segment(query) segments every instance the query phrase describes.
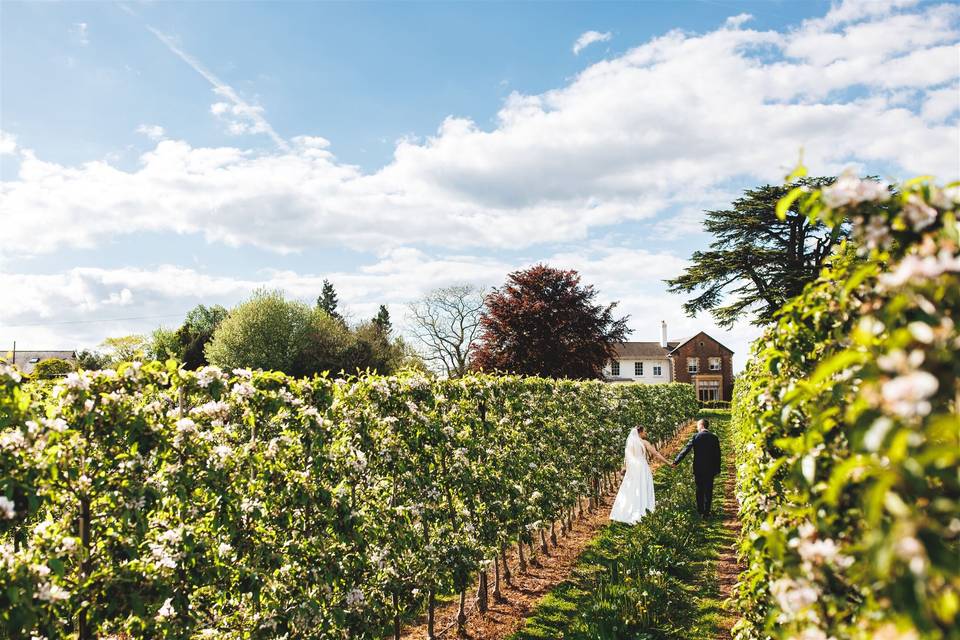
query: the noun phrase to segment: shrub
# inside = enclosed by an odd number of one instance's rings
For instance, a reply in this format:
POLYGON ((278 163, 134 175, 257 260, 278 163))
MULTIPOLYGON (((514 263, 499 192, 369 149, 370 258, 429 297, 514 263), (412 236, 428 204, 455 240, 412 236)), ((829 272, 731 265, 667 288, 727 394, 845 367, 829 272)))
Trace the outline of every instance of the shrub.
POLYGON ((469 576, 506 544, 523 539, 563 517, 608 474, 621 466, 625 432, 634 420, 650 423, 662 439, 693 414, 697 403, 690 385, 645 386, 484 376, 437 382, 417 374, 332 381, 323 377, 296 379, 274 372, 239 370, 227 375, 214 366, 191 372, 170 363, 123 363, 115 370, 71 373, 43 399, 10 368, 0 370, 0 628, 11 637, 88 638, 122 634, 140 638, 384 637, 392 621, 422 607, 427 594, 464 590, 469 576))
POLYGON ((822 220, 835 228, 850 219, 855 245, 844 244, 818 279, 781 310, 776 321, 753 346, 753 358, 736 383, 733 413, 738 456, 738 489, 743 525, 742 550, 748 565, 738 584, 736 598, 743 618, 736 628, 738 638, 857 638, 892 637, 956 638, 960 603, 960 479, 960 420, 957 415, 960 290, 957 215, 960 199, 956 185, 944 190, 924 179, 904 183, 896 193, 844 175, 835 185, 820 190, 792 192, 780 207, 796 200, 811 220, 822 220))
POLYGON ((34 379, 48 379, 62 377, 75 370, 74 364, 66 360, 58 358, 48 358, 37 363, 31 375, 34 379))

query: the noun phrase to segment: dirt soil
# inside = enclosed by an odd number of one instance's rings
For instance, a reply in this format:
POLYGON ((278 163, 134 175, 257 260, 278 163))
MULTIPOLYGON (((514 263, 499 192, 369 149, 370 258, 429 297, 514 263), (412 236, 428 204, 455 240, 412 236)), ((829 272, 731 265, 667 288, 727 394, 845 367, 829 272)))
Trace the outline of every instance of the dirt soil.
POLYGON ((725 607, 726 615, 722 625, 722 633, 717 640, 732 640, 731 630, 737 619, 737 615, 729 600, 738 577, 744 568, 737 558, 736 551, 736 541, 739 537, 741 527, 738 517, 738 505, 735 494, 736 477, 733 471, 727 473, 724 491, 723 516, 723 526, 733 538, 734 542, 722 550, 717 562, 717 573, 721 598, 725 600, 725 607))
MULTIPOLYGON (((561 537, 557 528, 558 545, 550 548, 549 555, 545 557, 538 551, 536 556, 541 566, 528 566, 526 573, 520 574, 515 544, 508 549, 508 560, 512 574, 512 587, 501 581, 502 602, 493 600, 493 571, 489 571, 490 593, 488 611, 482 615, 476 607, 475 594, 468 594, 466 633, 458 637, 488 640, 499 640, 508 637, 517 631, 542 597, 569 577, 580 555, 601 528, 609 523, 608 516, 616 494, 612 493, 601 497, 601 506, 581 519, 575 519, 573 529, 566 537, 561 537)), ((458 601, 437 605, 435 627, 437 638, 457 638, 456 618, 459 606, 458 601)), ((695 424, 691 421, 661 451, 670 460, 689 439, 695 430, 695 424)), ((401 637, 405 640, 418 640, 428 638, 425 616, 414 624, 405 629, 401 637)), ((663 463, 654 460, 651 466, 654 471, 663 463)), ((732 487, 728 493, 728 499, 732 498, 732 487)))

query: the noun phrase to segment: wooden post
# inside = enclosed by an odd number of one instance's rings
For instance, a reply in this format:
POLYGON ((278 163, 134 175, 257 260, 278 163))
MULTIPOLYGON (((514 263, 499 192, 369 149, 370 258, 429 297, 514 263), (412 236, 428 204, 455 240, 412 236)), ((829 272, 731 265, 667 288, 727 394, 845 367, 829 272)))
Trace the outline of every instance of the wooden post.
POLYGON ((397 594, 393 592, 392 597, 394 609, 394 640, 400 640, 401 636, 401 621, 398 598, 397 594))
POLYGON ((467 619, 465 610, 466 594, 465 589, 460 591, 459 605, 457 619, 457 623, 458 635, 463 635, 465 631, 465 627, 467 619))
POLYGON ((488 606, 488 573, 486 567, 481 567, 479 578, 478 592, 477 596, 478 608, 481 613, 486 613, 488 606))
MULTIPOLYGON (((85 495, 80 498, 79 532, 84 556, 81 566, 84 582, 89 578, 92 569, 90 543, 91 539, 91 519, 89 498, 85 495)), ((84 606, 78 614, 78 640, 93 640, 94 636, 87 620, 88 606, 84 606)))
POLYGON ((501 543, 501 559, 503 567, 503 574, 506 584, 512 586, 512 574, 507 561, 507 547, 506 543, 501 543))

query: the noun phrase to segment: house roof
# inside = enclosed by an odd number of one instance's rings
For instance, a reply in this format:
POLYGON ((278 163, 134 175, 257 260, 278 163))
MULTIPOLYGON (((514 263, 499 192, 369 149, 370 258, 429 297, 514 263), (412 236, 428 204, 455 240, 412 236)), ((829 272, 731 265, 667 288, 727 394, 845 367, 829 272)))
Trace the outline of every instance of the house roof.
POLYGON ((666 359, 671 351, 680 343, 676 341, 668 341, 668 348, 662 347, 659 342, 630 342, 618 343, 614 345, 617 357, 622 358, 654 357, 666 359))
POLYGON ((732 354, 735 353, 730 349, 704 332, 699 332, 689 337, 668 341, 666 348, 662 347, 658 341, 640 342, 631 342, 615 343, 614 348, 619 359, 641 358, 667 358, 681 346, 699 336, 705 336, 716 342, 724 349, 732 354))
POLYGON ((76 352, 72 350, 23 351, 17 350, 15 354, 11 352, 0 352, 0 361, 15 365, 22 372, 26 374, 32 373, 37 363, 41 361, 53 358, 57 358, 70 361, 76 361, 76 352), (14 361, 11 363, 10 358, 11 355, 15 355, 14 361))
POLYGON ((699 336, 705 336, 709 338, 715 342, 721 347, 732 354, 735 352, 728 347, 724 345, 704 332, 701 331, 693 336, 682 340, 677 343, 671 347, 671 352, 690 341, 699 336))

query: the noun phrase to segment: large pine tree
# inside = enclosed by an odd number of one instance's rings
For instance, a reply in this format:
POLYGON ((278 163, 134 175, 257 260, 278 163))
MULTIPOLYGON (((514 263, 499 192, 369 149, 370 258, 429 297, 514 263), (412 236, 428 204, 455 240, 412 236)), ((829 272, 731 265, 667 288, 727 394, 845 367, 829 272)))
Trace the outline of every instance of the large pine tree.
POLYGON ((485 301, 486 308, 481 318, 480 343, 473 357, 473 368, 490 371, 501 371, 520 374, 585 379, 601 377, 603 365, 611 358, 613 344, 625 340, 627 318, 614 318, 615 303, 604 306, 595 302, 597 292, 593 286, 583 285, 577 271, 553 269, 545 265, 537 265, 529 269, 512 273, 505 284, 488 295, 485 301))
POLYGON ((766 185, 746 190, 743 196, 733 202, 730 209, 707 211, 703 228, 715 237, 708 251, 693 252, 690 266, 678 277, 666 281, 672 293, 694 294, 682 307, 690 317, 702 311, 710 312, 719 326, 729 327, 744 316, 752 315, 755 324, 764 324, 790 299, 801 293, 805 285, 816 278, 834 247, 848 232, 848 225, 839 225, 831 230, 819 221, 811 221, 793 204, 782 221, 776 215, 777 202, 797 185, 815 189, 834 183, 834 177, 803 178, 791 185, 766 185))

